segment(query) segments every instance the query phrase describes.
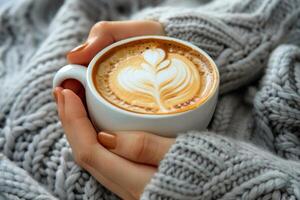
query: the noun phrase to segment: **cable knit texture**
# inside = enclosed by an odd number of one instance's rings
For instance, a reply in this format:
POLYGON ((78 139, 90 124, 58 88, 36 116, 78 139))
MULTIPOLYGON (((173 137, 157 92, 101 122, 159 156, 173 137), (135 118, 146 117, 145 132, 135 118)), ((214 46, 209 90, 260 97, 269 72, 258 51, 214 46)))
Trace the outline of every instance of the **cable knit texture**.
POLYGON ((163 24, 166 35, 188 41, 198 46, 211 55, 218 65, 221 79, 219 101, 208 132, 191 131, 180 133, 174 144, 159 165, 158 170, 144 190, 142 199, 264 199, 300 199, 300 19, 300 0, 189 0, 185 1, 171 0, 43 0, 16 0, 7 2, 0 9, 0 198, 11 199, 119 199, 116 195, 109 191, 75 163, 57 115, 55 104, 51 95, 53 77, 56 71, 66 64, 65 53, 83 41, 94 23, 101 20, 140 19, 150 19, 159 21, 163 24))

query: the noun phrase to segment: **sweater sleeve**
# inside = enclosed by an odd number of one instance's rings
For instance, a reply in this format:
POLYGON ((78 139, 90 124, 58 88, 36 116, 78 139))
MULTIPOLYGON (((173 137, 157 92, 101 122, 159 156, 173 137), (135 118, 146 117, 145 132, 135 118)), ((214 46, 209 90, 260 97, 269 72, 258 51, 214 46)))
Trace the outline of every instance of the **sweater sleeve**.
MULTIPOLYGON (((158 171, 146 187, 142 195, 142 199, 240 199, 300 199, 300 162, 295 159, 287 160, 252 144, 211 132, 202 132, 190 131, 177 137, 176 141, 159 165, 158 171)), ((221 94, 238 89, 261 77, 270 55, 277 45, 289 38, 289 34, 300 26, 296 21, 299 16, 299 9, 300 1, 262 0, 229 1, 217 1, 193 8, 164 7, 145 10, 133 17, 160 21, 163 25, 166 35, 188 41, 205 50, 216 62, 219 68, 221 80, 220 87, 221 94)), ((288 112, 281 108, 287 107, 278 102, 278 97, 286 99, 287 104, 293 106, 298 104, 293 102, 298 96, 285 88, 293 82, 288 80, 296 74, 286 67, 291 62, 298 59, 289 56, 279 67, 269 67, 275 72, 270 74, 277 74, 281 76, 271 76, 272 80, 263 82, 262 88, 271 83, 267 89, 274 87, 272 91, 273 96, 269 95, 263 96, 259 93, 262 99, 256 97, 254 109, 254 120, 256 124, 256 134, 259 141, 277 136, 276 128, 283 130, 281 136, 291 129, 294 133, 290 139, 296 142, 287 144, 279 142, 282 148, 295 150, 289 144, 296 144, 299 140, 298 127, 299 117, 298 112, 289 110, 288 115, 289 119, 275 116, 288 112), (280 85, 274 84, 278 80, 287 84, 280 85), (274 100, 273 105, 279 109, 270 106, 270 100, 274 100), (265 107, 272 109, 267 113, 265 107), (288 94, 281 92, 287 90, 288 94), (284 90, 279 91, 279 86, 284 90)), ((295 87, 299 91, 298 81, 294 81, 291 87, 295 87)), ((282 55, 285 57, 289 55, 289 49, 282 55)))
MULTIPOLYGON (((237 126, 230 126, 238 130, 221 125, 231 123, 225 106, 219 106, 223 104, 232 105, 232 109, 236 109, 237 100, 234 96, 222 97, 217 109, 225 110, 225 115, 215 112, 215 119, 212 124, 217 133, 192 131, 184 133, 177 137, 176 141, 159 165, 158 171, 147 186, 141 199, 254 199, 300 199, 300 144, 299 129, 300 115, 299 92, 300 84, 299 61, 300 49, 292 45, 281 45, 272 53, 266 73, 261 83, 262 87, 256 94, 253 110, 253 119, 254 127, 251 140, 247 142, 231 138, 242 136, 245 132, 237 126), (237 134, 231 134, 234 130, 237 134), (228 135, 226 137, 219 134, 228 135), (262 145, 263 141, 267 145, 262 145), (216 121, 221 123, 213 123, 216 121)), ((239 118, 246 117, 240 114, 239 118)))
POLYGON ((191 131, 177 137, 176 141, 160 164, 158 171, 146 187, 141 199, 145 199, 225 199, 300 199, 300 164, 293 161, 288 161, 269 153, 250 144, 243 142, 231 139, 209 132, 201 132, 191 131))
POLYGON ((159 21, 163 26, 166 35, 188 41, 203 49, 215 60, 220 72, 221 77, 220 92, 222 94, 226 92, 232 91, 248 84, 252 81, 257 79, 261 76, 271 51, 275 48, 278 43, 285 39, 292 29, 296 28, 296 21, 299 14, 299 0, 293 1, 271 0, 258 0, 230 1, 219 0, 192 8, 169 7, 149 8, 133 16, 134 19, 149 19, 159 21))

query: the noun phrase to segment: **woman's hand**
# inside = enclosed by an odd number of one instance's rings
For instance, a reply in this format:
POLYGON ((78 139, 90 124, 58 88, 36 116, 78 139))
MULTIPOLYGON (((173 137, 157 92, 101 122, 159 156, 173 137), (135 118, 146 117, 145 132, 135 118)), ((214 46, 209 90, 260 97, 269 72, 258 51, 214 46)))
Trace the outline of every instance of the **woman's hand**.
MULTIPOLYGON (((76 64, 87 65, 98 52, 105 47, 117 41, 127 38, 135 36, 148 35, 163 35, 164 33, 162 26, 159 22, 144 20, 140 21, 102 21, 95 24, 91 29, 88 38, 85 43, 82 44, 72 50, 67 54, 67 58, 69 63, 76 64)), ((67 80, 61 85, 65 88, 71 89, 73 91, 84 101, 84 92, 83 88, 79 82, 75 80, 67 80)))
POLYGON ((101 132, 97 134, 87 115, 86 111, 82 102, 78 96, 70 90, 57 87, 54 92, 59 115, 68 140, 72 149, 73 155, 76 162, 93 176, 103 185, 123 199, 139 199, 146 185, 157 170, 157 166, 171 146, 175 142, 175 138, 166 138, 143 132, 121 132, 110 134, 101 132))
MULTIPOLYGON (((158 164, 175 140, 175 139, 161 137, 143 132, 121 132, 110 134, 102 132, 97 134, 88 117, 83 104, 80 98, 84 100, 84 91, 80 83, 74 80, 67 80, 62 85, 63 88, 59 87, 55 89, 54 93, 60 118, 68 140, 72 149, 74 158, 77 163, 92 174, 99 182, 123 199, 139 199, 146 185, 157 170, 158 164)), ((160 23, 152 21, 123 21, 121 22, 99 22, 93 26, 86 42, 69 52, 67 56, 69 62, 77 64, 87 65, 98 51, 115 42, 130 37, 142 35, 162 35, 164 31, 160 23)))

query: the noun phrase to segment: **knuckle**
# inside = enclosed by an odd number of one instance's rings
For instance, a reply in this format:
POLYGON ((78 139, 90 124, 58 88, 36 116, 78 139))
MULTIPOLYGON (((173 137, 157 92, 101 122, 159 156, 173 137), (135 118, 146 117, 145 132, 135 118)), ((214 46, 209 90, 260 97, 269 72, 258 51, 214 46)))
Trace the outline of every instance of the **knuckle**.
POLYGON ((64 119, 64 123, 67 124, 72 125, 70 126, 77 124, 84 124, 86 119, 86 116, 81 116, 69 115, 65 115, 64 119))
POLYGON ((94 26, 93 24, 92 31, 95 30, 105 30, 109 29, 110 23, 109 21, 99 21, 101 22, 97 22, 94 26))
POLYGON ((146 159, 145 156, 147 156, 149 143, 148 138, 146 134, 139 134, 136 139, 136 144, 135 144, 133 149, 132 150, 133 158, 138 161, 142 161, 146 159))
POLYGON ((83 167, 87 165, 92 165, 93 163, 93 155, 91 153, 85 152, 81 152, 75 155, 75 162, 79 165, 83 167))

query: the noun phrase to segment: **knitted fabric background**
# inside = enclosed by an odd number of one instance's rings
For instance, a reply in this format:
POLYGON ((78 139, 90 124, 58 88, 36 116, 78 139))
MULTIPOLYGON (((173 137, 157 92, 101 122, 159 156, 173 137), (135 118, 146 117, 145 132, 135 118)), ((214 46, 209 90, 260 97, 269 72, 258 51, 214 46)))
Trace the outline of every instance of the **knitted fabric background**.
POLYGON ((138 0, 15 0, 0 7, 0 198, 11 199, 119 199, 116 195, 110 192, 74 162, 71 151, 58 118, 55 103, 52 97, 52 80, 55 73, 66 64, 65 53, 84 41, 93 24, 101 20, 144 19, 157 20, 163 24, 166 35, 189 41, 203 49, 215 60, 219 68, 221 80, 219 101, 208 132, 189 131, 181 134, 159 165, 159 169, 145 189, 141 199, 300 199, 300 19, 300 0, 217 0, 213 1, 201 0, 180 1, 138 0))

